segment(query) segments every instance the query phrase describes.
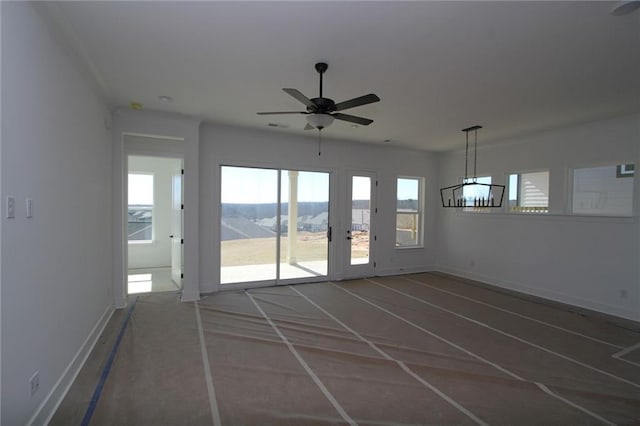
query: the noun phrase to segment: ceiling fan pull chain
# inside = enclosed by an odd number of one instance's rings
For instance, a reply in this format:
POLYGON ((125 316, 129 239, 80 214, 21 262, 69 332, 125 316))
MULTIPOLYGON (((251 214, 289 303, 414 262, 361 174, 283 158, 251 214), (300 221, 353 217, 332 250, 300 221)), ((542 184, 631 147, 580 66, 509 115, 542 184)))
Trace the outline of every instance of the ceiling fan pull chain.
POLYGON ((318 134, 318 156, 321 156, 321 135, 322 129, 319 129, 318 134))

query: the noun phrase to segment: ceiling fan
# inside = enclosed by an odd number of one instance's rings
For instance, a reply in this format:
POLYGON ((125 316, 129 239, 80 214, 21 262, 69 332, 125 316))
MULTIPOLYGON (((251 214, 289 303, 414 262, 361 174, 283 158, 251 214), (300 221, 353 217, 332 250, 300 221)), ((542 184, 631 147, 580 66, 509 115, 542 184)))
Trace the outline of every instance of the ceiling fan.
POLYGON ((309 99, 296 89, 290 88, 283 88, 283 91, 303 103, 306 107, 306 111, 257 112, 258 115, 299 114, 303 114, 307 115, 307 124, 304 130, 309 130, 314 128, 321 130, 332 124, 335 119, 341 120, 365 126, 370 124, 374 121, 366 118, 341 113, 340 111, 380 101, 380 98, 374 94, 369 94, 338 103, 337 104, 331 99, 323 97, 323 75, 328 67, 327 63, 320 62, 315 64, 315 68, 319 75, 319 97, 309 99))

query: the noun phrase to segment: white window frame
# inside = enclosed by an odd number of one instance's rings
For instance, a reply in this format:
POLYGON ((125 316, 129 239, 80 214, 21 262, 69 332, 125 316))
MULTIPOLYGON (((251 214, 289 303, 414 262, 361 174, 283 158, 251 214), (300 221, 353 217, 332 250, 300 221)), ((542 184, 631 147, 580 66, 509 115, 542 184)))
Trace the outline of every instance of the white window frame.
MULTIPOLYGON (((516 171, 508 172, 505 177, 506 182, 507 186, 506 191, 506 212, 512 214, 548 214, 550 207, 550 199, 549 195, 550 189, 550 184, 551 174, 549 169, 534 169, 536 170, 516 171), (517 210, 512 210, 510 204, 509 206, 510 201, 511 183, 511 175, 519 175, 519 185, 520 183, 520 175, 524 174, 541 173, 546 172, 548 176, 547 197, 548 198, 547 202, 546 211, 538 207, 533 207, 527 210, 526 206, 522 211, 517 210)), ((515 191, 519 191, 518 187, 515 191)))
POLYGON ((629 214, 623 214, 601 213, 596 212, 592 213, 582 212, 574 212, 575 170, 608 167, 617 167, 623 165, 634 164, 634 168, 636 161, 632 160, 621 160, 619 161, 611 161, 577 165, 567 169, 568 174, 566 213, 568 216, 585 217, 600 217, 604 218, 608 217, 613 218, 630 218, 634 216, 636 209, 635 205, 636 190, 635 186, 637 182, 634 169, 634 175, 631 176, 617 177, 623 179, 630 179, 633 185, 631 193, 631 208, 629 214))
MULTIPOLYGON (((153 188, 152 206, 151 213, 152 211, 151 232, 151 239, 145 240, 130 240, 127 232, 127 243, 133 245, 147 245, 156 243, 155 237, 156 233, 155 227, 156 229, 155 217, 156 211, 156 193, 155 188, 156 178, 154 172, 136 171, 132 170, 127 172, 127 180, 129 177, 129 175, 144 175, 152 177, 152 190, 153 188)), ((127 213, 128 211, 129 202, 128 200, 128 196, 130 189, 128 182, 127 184, 127 213)), ((128 220, 127 223, 128 226, 128 220)))
POLYGON ((395 181, 396 193, 394 225, 395 227, 395 248, 398 250, 403 250, 419 248, 424 248, 424 232, 425 188, 425 178, 418 176, 412 176, 398 175, 395 181), (397 191, 399 179, 412 180, 418 180, 418 197, 417 226, 416 244, 406 245, 398 245, 397 222, 398 214, 407 214, 407 212, 399 212, 397 207, 398 197, 397 191))

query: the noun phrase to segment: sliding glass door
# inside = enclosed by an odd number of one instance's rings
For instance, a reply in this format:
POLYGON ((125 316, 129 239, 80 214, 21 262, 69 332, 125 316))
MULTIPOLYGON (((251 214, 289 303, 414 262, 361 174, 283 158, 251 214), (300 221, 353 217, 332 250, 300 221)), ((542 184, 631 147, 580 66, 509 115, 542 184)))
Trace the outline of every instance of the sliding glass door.
POLYGON ((283 280, 311 280, 328 276, 329 226, 329 173, 308 171, 221 166, 221 267, 220 272, 221 284, 244 283, 267 281, 279 282, 283 280))
POLYGON ((282 170, 281 175, 281 197, 282 223, 280 237, 280 279, 316 277, 326 277, 328 273, 328 254, 329 246, 328 242, 329 218, 329 174, 321 172, 282 170))

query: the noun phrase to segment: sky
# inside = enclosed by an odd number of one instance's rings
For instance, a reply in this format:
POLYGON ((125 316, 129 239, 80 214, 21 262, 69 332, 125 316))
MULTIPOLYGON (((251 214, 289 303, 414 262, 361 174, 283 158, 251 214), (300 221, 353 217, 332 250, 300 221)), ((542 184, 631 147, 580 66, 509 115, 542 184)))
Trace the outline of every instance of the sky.
POLYGON ((418 199, 419 189, 419 179, 411 178, 399 178, 397 184, 397 199, 400 200, 410 200, 408 199, 416 200, 418 199))
MULTIPOLYGON (((222 183, 221 198, 222 203, 240 203, 244 204, 263 203, 275 203, 277 199, 277 170, 269 169, 223 166, 221 170, 222 183)), ((329 172, 317 172, 299 171, 298 176, 298 202, 327 202, 329 197, 329 172)), ((153 174, 129 174, 128 180, 129 204, 153 205, 153 174)), ((355 176, 353 180, 353 199, 358 200, 370 199, 371 178, 362 176, 355 176)), ((415 179, 404 179, 400 178, 397 187, 399 199, 417 199, 419 181, 415 179)), ((288 171, 284 170, 282 174, 282 189, 281 194, 283 202, 288 202, 288 171)))
MULTIPOLYGON (((277 170, 224 166, 221 169, 222 186, 221 197, 221 203, 275 203, 277 199, 277 170)), ((298 176, 298 202, 326 202, 329 198, 329 180, 330 174, 326 172, 317 172, 299 171, 298 176)), ((354 181, 354 199, 368 199, 370 192, 370 178, 358 177, 354 181)), ((288 171, 282 170, 282 202, 288 202, 288 189, 289 179, 288 171)))
POLYGON ((153 174, 128 174, 128 204, 139 205, 153 205, 153 174))

